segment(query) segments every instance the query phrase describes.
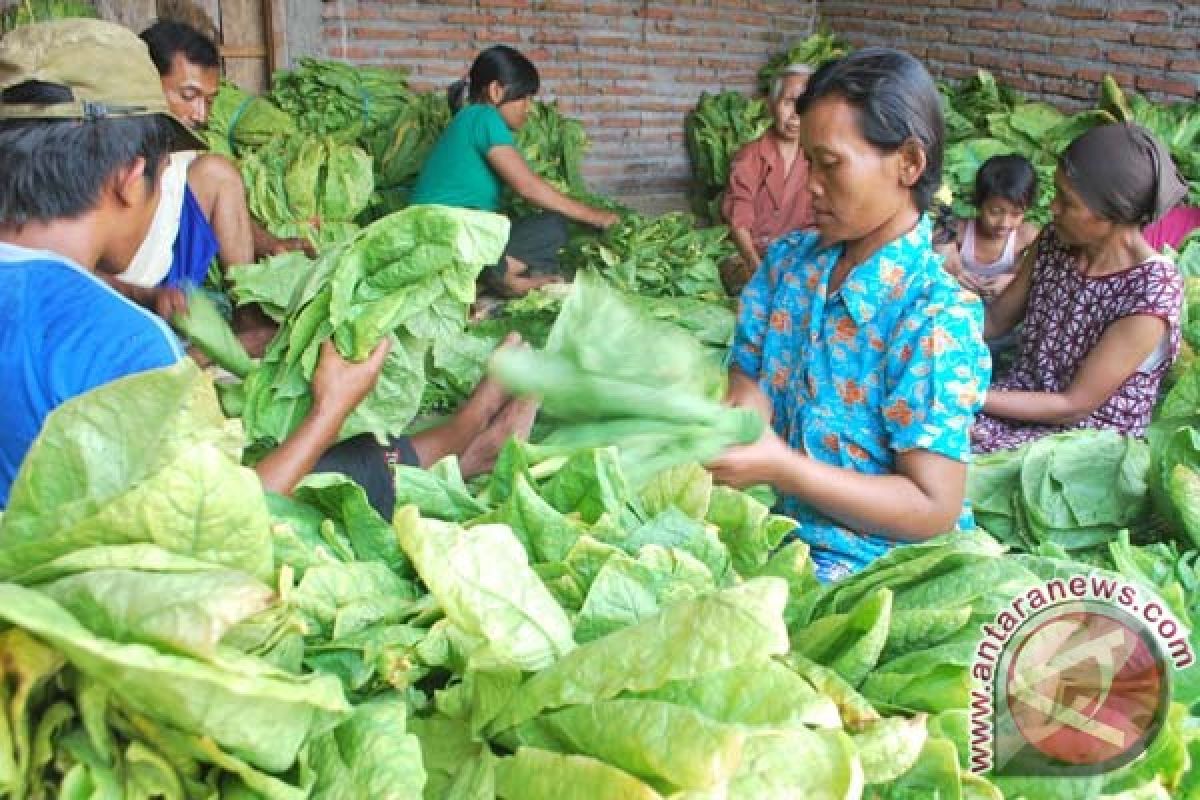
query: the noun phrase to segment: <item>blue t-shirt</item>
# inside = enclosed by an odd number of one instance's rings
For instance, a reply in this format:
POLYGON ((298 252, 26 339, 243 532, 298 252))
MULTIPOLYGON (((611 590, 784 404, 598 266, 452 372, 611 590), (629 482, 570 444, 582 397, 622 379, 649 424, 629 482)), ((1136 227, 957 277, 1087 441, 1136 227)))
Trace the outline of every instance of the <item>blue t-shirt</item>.
POLYGON ((184 356, 178 340, 161 319, 130 301, 87 270, 56 254, 23 248, 0 242, 0 398, 0 508, 7 507, 10 489, 22 461, 50 412, 69 399, 127 375, 171 365, 184 356))

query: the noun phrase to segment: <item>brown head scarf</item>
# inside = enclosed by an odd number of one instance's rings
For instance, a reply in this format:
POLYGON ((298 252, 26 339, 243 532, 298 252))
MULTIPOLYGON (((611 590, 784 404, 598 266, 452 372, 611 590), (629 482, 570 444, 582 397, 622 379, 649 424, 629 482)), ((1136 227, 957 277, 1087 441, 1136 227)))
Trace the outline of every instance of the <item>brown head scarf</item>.
POLYGON ((1189 190, 1165 145, 1147 129, 1134 124, 1122 123, 1095 127, 1075 139, 1061 156, 1060 166, 1073 187, 1092 211, 1113 222, 1143 226, 1159 218, 1185 198, 1189 190))

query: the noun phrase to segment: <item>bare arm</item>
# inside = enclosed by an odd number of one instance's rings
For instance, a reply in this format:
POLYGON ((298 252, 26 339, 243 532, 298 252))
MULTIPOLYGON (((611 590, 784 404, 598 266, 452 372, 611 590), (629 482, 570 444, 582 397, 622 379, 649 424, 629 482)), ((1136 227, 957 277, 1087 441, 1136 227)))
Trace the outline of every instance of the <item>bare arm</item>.
POLYGON ((748 376, 735 366, 729 370, 729 377, 725 403, 735 407, 741 407, 755 409, 769 423, 773 416, 773 407, 770 401, 759 387, 756 381, 748 376))
POLYGON ((223 267, 254 263, 255 255, 253 222, 247 204, 245 187, 240 172, 232 162, 220 155, 206 154, 194 160, 188 170, 188 184, 213 230, 218 246, 218 259, 223 267))
POLYGON ((986 338, 991 339, 1009 332, 1024 318, 1032 283, 1033 268, 1036 259, 1037 245, 1036 242, 1024 252, 1014 277, 989 305, 987 309, 984 334, 986 338))
POLYGON ((558 191, 530 169, 521 153, 514 147, 506 145, 492 147, 487 154, 487 161, 508 186, 521 197, 539 208, 560 213, 573 220, 599 228, 604 228, 616 223, 619 218, 616 214, 575 201, 558 191))
POLYGON ((317 369, 313 379, 314 402, 311 410, 295 432, 257 464, 255 469, 265 489, 288 495, 298 482, 311 472, 319 459, 337 440, 338 434, 347 417, 375 385, 390 346, 390 339, 385 339, 365 361, 355 364, 342 358, 330 340, 323 343, 317 369))
POLYGON ((896 453, 895 473, 884 475, 871 475, 826 464, 792 449, 770 430, 757 444, 728 451, 710 466, 715 479, 734 486, 745 486, 766 482, 782 493, 797 497, 850 530, 861 531, 882 531, 889 537, 902 541, 919 541, 950 531, 961 511, 966 479, 966 464, 926 450, 911 450, 896 453))
POLYGON ((731 238, 739 253, 748 266, 757 267, 760 263, 762 257, 755 246, 750 230, 746 228, 736 228, 732 230, 731 238))
POLYGON ((1159 344, 1166 330, 1166 323, 1160 318, 1148 315, 1132 315, 1111 324, 1083 361, 1070 385, 1062 392, 991 391, 987 395, 983 411, 998 417, 1027 422, 1061 425, 1071 425, 1085 419, 1111 397, 1116 391, 1140 366, 1159 344))

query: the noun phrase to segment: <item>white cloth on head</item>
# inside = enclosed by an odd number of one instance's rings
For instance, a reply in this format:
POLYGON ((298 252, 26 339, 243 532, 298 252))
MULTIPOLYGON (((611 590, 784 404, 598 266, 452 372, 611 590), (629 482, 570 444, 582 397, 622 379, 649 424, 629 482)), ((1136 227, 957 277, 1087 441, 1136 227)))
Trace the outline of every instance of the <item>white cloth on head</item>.
POLYGON ((174 257, 173 249, 178 233, 187 185, 188 170, 192 162, 199 154, 195 151, 174 152, 162 173, 159 203, 147 234, 127 269, 117 276, 119 280, 125 283, 145 288, 157 287, 168 276, 174 257))

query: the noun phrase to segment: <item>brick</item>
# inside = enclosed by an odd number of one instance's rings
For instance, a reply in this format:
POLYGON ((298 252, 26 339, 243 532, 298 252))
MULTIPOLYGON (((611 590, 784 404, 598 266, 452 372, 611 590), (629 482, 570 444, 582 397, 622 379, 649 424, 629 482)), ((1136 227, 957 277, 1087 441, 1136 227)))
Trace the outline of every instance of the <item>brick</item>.
POLYGON ((568 33, 544 30, 535 32, 530 40, 539 44, 576 45, 578 41, 577 36, 572 33, 568 33))
POLYGON ((655 7, 645 7, 647 8, 638 9, 633 12, 633 15, 644 19, 659 20, 670 20, 674 19, 674 14, 670 9, 655 7))
POLYGON ((1014 56, 1007 54, 997 53, 986 51, 975 51, 970 54, 970 63, 976 66, 991 69, 997 69, 1014 67, 1019 65, 1014 56))
POLYGON ((476 26, 480 27, 493 25, 497 22, 499 18, 493 14, 473 12, 453 12, 443 16, 443 22, 453 25, 476 26))
POLYGON ((1154 91, 1186 98, 1195 98, 1198 93, 1197 84, 1193 81, 1187 81, 1176 79, 1167 79, 1144 75, 1139 75, 1136 79, 1136 88, 1141 91, 1154 91))
POLYGON ((464 42, 471 40, 471 36, 468 31, 461 29, 437 29, 422 32, 419 37, 428 41, 464 42))
POLYGON ((1095 39, 1113 42, 1128 42, 1132 41, 1132 36, 1128 31, 1115 27, 1084 27, 1073 31, 1072 35, 1077 37, 1095 39))
POLYGON ((1142 8, 1138 9, 1114 10, 1109 14, 1109 18, 1115 21, 1157 25, 1169 23, 1170 18, 1166 12, 1158 9, 1142 8))
POLYGON ((1070 78, 1074 76, 1074 71, 1071 67, 1058 62, 1026 59, 1021 63, 1025 71, 1038 74, 1062 78, 1070 78))
POLYGON ((1172 71, 1185 73, 1200 74, 1200 60, 1194 59, 1173 59, 1170 63, 1169 67, 1172 71))
POLYGON ((1100 20, 1106 18, 1106 12, 1104 9, 1084 6, 1062 5, 1057 5, 1048 11, 1052 14, 1070 19, 1087 20, 1100 20))
POLYGON ((480 8, 498 8, 521 9, 528 9, 531 5, 530 0, 474 0, 480 8))
POLYGON ((359 46, 345 46, 338 44, 329 46, 329 55, 331 58, 352 60, 369 59, 376 57, 378 53, 376 49, 359 46))
POLYGON ((998 31, 1014 31, 1017 27, 1017 20, 1013 17, 975 17, 970 20, 969 25, 973 28, 998 31))
POLYGON ((1107 53, 1107 60, 1112 63, 1148 67, 1156 69, 1166 69, 1168 58, 1163 54, 1147 50, 1114 50, 1107 53))
POLYGON ((1144 46, 1194 50, 1200 43, 1198 35, 1182 32, 1170 32, 1138 31, 1133 34, 1133 40, 1135 44, 1144 46))

